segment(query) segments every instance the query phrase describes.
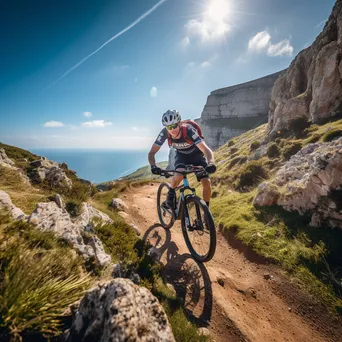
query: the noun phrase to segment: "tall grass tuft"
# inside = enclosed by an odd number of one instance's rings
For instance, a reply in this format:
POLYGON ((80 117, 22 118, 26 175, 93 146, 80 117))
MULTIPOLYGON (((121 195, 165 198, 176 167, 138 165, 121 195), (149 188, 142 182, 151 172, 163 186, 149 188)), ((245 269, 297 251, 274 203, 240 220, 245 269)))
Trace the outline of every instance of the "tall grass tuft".
POLYGON ((60 257, 56 258, 58 251, 52 251, 30 250, 25 244, 17 247, 3 274, 3 279, 0 288, 0 327, 4 329, 15 340, 21 340, 20 334, 24 331, 39 331, 40 333, 52 336, 58 334, 61 326, 60 318, 64 313, 69 305, 78 300, 89 286, 90 280, 89 275, 81 276, 68 272, 63 265, 69 262, 69 256, 60 257))
POLYGON ((0 251, 0 337, 10 337, 11 341, 21 341, 21 334, 39 333, 48 337, 60 334, 61 318, 66 315, 68 306, 78 300, 90 286, 91 279, 89 275, 83 275, 80 259, 70 249, 66 248, 49 234, 42 232, 34 234, 34 229, 26 223, 12 222, 9 217, 0 213, 0 234, 1 238, 0 251))

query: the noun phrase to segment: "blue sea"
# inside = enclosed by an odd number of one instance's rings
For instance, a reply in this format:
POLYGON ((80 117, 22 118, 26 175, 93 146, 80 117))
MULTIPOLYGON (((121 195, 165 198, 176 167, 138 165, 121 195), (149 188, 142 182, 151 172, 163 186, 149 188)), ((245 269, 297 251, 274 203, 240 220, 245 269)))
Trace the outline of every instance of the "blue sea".
MULTIPOLYGON (((94 183, 99 183, 115 179, 127 175, 148 164, 148 151, 129 151, 100 149, 30 149, 31 152, 37 155, 46 157, 51 160, 55 161, 59 163, 64 162, 68 164, 69 169, 77 172, 78 177, 89 180, 94 183)), ((168 150, 161 149, 156 155, 156 161, 159 162, 168 160, 168 150)))

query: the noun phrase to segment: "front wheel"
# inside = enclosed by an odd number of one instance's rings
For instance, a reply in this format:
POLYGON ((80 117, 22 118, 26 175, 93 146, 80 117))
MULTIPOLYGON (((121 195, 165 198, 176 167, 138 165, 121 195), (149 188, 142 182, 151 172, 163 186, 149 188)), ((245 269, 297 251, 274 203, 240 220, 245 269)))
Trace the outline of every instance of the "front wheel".
POLYGON ((157 198, 157 209, 160 222, 162 226, 166 229, 170 229, 173 225, 175 221, 175 217, 173 211, 169 208, 164 205, 170 186, 168 183, 161 183, 158 189, 157 198))
POLYGON ((182 229, 185 241, 191 254, 197 261, 204 262, 211 260, 214 255, 216 248, 216 231, 213 219, 208 207, 204 201, 196 196, 190 195, 185 197, 185 203, 184 214, 182 218, 182 229))

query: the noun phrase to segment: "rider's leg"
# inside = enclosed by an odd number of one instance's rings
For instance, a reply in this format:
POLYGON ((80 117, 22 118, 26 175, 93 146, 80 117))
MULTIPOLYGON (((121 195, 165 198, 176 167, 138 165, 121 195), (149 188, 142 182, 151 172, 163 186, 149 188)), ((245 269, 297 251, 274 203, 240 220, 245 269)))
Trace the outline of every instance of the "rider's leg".
POLYGON ((211 183, 210 178, 203 178, 200 180, 203 187, 203 199, 209 207, 209 204, 211 196, 211 183))
POLYGON ((176 196, 175 189, 183 179, 182 175, 177 174, 173 176, 170 183, 170 188, 167 195, 166 204, 169 208, 174 208, 175 206, 175 200, 176 196))

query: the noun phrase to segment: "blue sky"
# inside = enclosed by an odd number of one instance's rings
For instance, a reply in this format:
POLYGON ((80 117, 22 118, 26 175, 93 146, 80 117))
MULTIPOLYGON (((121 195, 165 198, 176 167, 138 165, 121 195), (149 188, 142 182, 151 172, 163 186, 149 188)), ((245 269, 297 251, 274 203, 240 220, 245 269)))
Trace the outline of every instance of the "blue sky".
POLYGON ((0 116, 0 141, 25 148, 87 148, 148 149, 161 128, 160 116, 169 108, 178 109, 184 118, 196 118, 200 116, 207 97, 212 90, 255 79, 286 68, 298 52, 310 45, 321 31, 334 5, 334 0, 157 0, 65 0, 37 1, 12 0, 2 2, 0 16, 0 116), (109 42, 112 37, 126 29, 124 33, 109 42), (131 27, 128 27, 142 16, 141 20, 131 27))

